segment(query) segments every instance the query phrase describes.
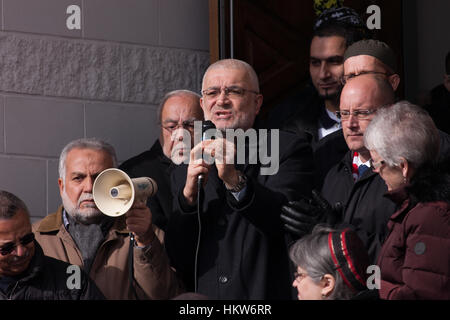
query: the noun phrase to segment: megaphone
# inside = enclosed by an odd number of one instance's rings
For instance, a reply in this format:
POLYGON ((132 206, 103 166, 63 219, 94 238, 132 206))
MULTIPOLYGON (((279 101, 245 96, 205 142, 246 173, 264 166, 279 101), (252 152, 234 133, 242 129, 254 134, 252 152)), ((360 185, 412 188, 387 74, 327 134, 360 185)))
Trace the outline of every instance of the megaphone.
POLYGON ((126 173, 119 169, 113 168, 102 171, 96 178, 93 185, 93 198, 96 205, 99 210, 106 215, 116 217, 123 215, 131 208, 134 203, 139 201, 146 203, 148 197, 153 196, 157 191, 157 184, 153 179, 146 177, 135 178, 131 179, 126 173))

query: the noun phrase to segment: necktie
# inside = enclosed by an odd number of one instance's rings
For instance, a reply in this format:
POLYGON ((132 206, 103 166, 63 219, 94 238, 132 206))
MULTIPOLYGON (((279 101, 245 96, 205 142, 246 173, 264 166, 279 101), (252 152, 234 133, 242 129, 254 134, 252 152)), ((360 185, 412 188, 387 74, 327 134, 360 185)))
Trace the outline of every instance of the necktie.
POLYGON ((358 167, 358 173, 360 179, 361 177, 368 168, 369 170, 369 167, 363 164, 358 167))

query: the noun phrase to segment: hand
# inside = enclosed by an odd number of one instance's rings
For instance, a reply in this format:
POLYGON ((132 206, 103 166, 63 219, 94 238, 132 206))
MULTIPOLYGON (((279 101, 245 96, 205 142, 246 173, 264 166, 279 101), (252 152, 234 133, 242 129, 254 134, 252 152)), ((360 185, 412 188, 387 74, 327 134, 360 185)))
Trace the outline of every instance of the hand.
POLYGON ((152 215, 150 210, 145 203, 141 202, 136 202, 126 214, 125 213, 127 229, 134 234, 138 246, 145 246, 149 245, 155 236, 152 227, 152 215))
POLYGON ((206 163, 201 156, 205 147, 207 141, 202 141, 193 148, 190 153, 190 159, 188 168, 187 173, 185 186, 183 190, 183 195, 189 205, 194 205, 197 199, 197 195, 198 191, 197 186, 198 177, 201 173, 204 177, 204 181, 203 184, 206 184, 209 170, 210 168, 210 164, 206 163))
POLYGON ((312 199, 301 199, 298 201, 292 201, 282 207, 281 220, 283 221, 285 230, 287 231, 296 237, 301 237, 306 234, 310 233, 314 226, 319 223, 326 223, 331 225, 335 224, 340 216, 343 207, 338 203, 334 206, 330 205, 317 191, 313 190, 312 193, 312 199))
POLYGON ((204 154, 208 157, 214 157, 214 163, 217 169, 218 173, 218 177, 224 182, 228 189, 231 189, 238 184, 239 180, 239 176, 234 164, 236 149, 235 144, 232 142, 222 138, 218 138, 214 140, 203 141, 205 142, 204 154))

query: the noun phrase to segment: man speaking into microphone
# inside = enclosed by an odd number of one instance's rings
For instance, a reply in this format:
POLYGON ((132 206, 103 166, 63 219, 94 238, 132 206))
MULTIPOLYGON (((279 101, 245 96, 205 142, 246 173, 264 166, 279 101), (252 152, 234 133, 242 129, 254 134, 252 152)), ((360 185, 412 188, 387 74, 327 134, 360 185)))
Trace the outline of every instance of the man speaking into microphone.
POLYGON ((167 228, 165 243, 172 264, 185 282, 187 289, 207 296, 212 299, 291 299, 291 286, 288 256, 279 214, 281 206, 289 200, 310 194, 313 174, 312 152, 305 137, 284 132, 274 135, 253 128, 254 121, 261 108, 263 97, 260 92, 257 75, 250 65, 240 60, 227 59, 218 61, 210 66, 203 77, 201 105, 206 120, 211 120, 219 131, 215 139, 208 139, 197 143, 191 151, 189 164, 183 164, 174 169, 172 176, 172 188, 174 196, 173 212, 167 228), (260 157, 265 154, 263 150, 278 150, 277 171, 264 170, 270 163, 260 157), (251 136, 252 132, 258 139, 257 144, 244 142, 240 135, 251 136), (203 178, 200 206, 197 206, 199 194, 198 182, 200 174, 203 178))

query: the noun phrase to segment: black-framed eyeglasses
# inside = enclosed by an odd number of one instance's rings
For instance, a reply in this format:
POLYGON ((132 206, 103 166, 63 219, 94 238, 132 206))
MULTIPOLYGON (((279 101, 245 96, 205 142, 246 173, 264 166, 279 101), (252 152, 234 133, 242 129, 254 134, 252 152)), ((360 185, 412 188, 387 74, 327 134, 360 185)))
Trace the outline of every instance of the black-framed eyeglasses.
MULTIPOLYGON (((18 245, 14 242, 10 242, 3 244, 0 248, 0 254, 3 255, 7 255, 14 251, 17 246, 18 245)), ((35 236, 33 232, 32 232, 25 235, 19 239, 19 243, 24 246, 25 246, 31 243, 35 238, 35 236)))
POLYGON ((347 81, 358 76, 366 74, 380 74, 384 75, 388 77, 393 75, 385 72, 371 71, 362 71, 358 73, 352 73, 345 75, 343 75, 340 79, 342 85, 345 85, 347 81))
POLYGON ((206 89, 201 92, 204 97, 206 98, 210 98, 211 99, 220 96, 221 92, 223 91, 227 97, 234 98, 239 98, 243 96, 247 92, 253 93, 255 94, 259 94, 259 92, 253 90, 247 89, 237 86, 230 86, 228 87, 211 87, 206 89))
POLYGON ((169 122, 161 126, 167 130, 171 133, 176 130, 180 128, 181 128, 185 129, 189 131, 193 131, 194 129, 194 121, 192 120, 188 120, 190 121, 184 121, 180 124, 181 123, 169 122))
POLYGON ((346 120, 349 119, 350 115, 355 116, 358 120, 362 120, 369 119, 371 115, 377 111, 377 109, 371 109, 369 110, 356 110, 352 111, 346 110, 336 111, 335 113, 338 118, 342 120, 346 120))
POLYGON ((383 160, 381 160, 377 162, 374 162, 371 158, 369 161, 371 166, 373 170, 377 170, 378 169, 384 165, 387 163, 383 160))

